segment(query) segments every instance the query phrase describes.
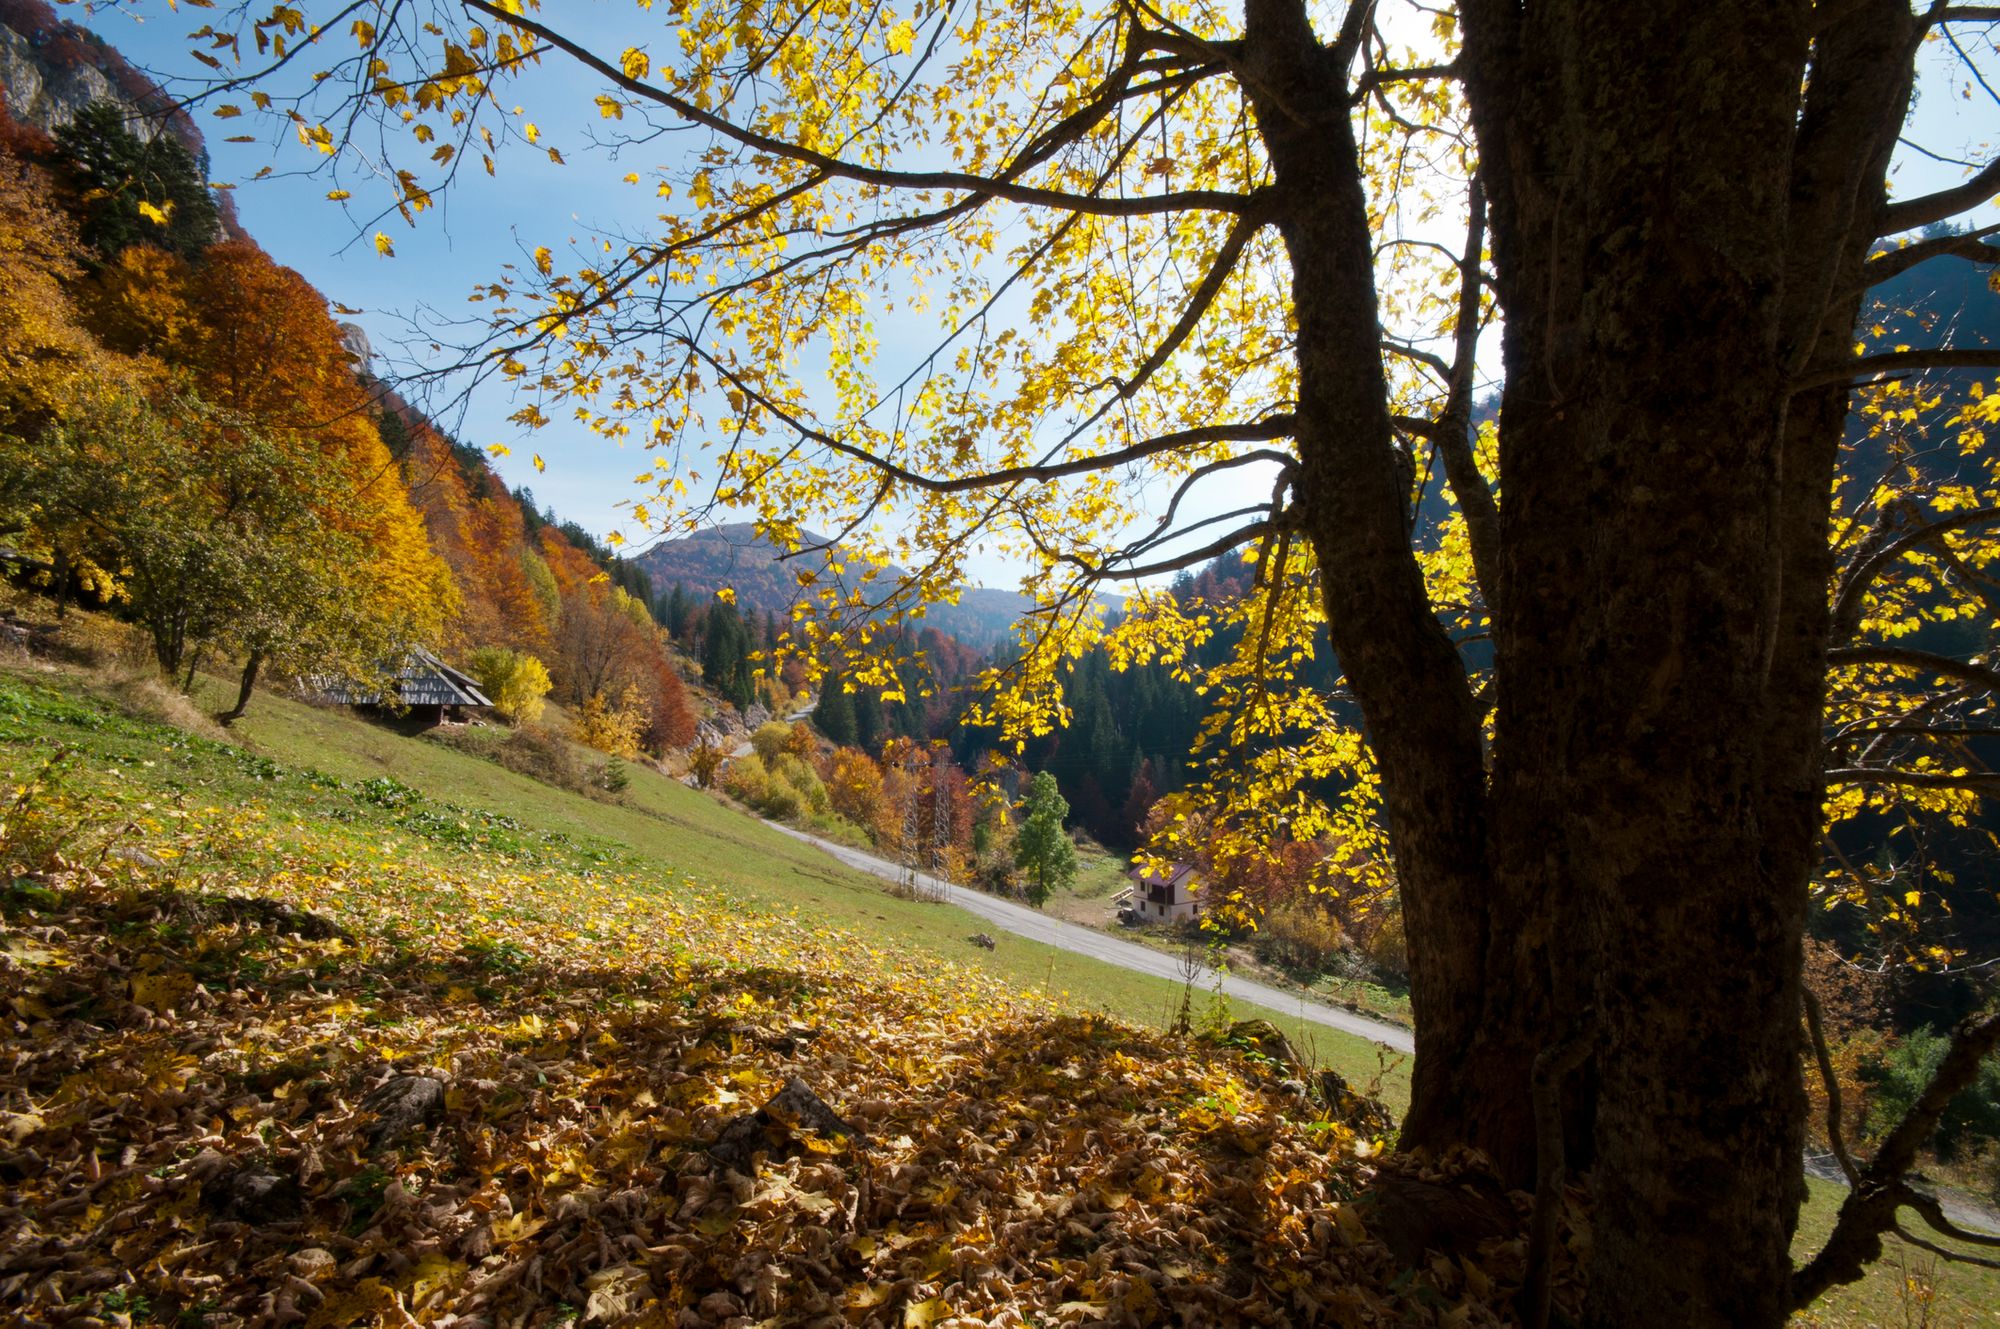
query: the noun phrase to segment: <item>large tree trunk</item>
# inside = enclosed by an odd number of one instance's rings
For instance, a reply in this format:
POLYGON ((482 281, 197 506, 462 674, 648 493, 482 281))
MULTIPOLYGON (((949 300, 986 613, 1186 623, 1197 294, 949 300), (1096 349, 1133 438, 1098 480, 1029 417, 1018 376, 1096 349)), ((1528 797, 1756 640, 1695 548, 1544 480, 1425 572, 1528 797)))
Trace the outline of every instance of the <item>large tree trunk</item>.
MULTIPOLYGON (((1807 362, 1842 354, 1853 307, 1833 298, 1866 247, 1856 190, 1900 106, 1882 51, 1909 28, 1878 4, 1849 11, 1850 51, 1837 24, 1820 33, 1813 80, 1831 126, 1800 122, 1812 15, 1809 5, 1514 6, 1467 3, 1467 80, 1491 195, 1494 258, 1507 325, 1501 440, 1501 603, 1494 619, 1499 701, 1491 789, 1495 896, 1536 920, 1501 946, 1542 948, 1558 1021, 1587 1017, 1597 1038, 1590 1321, 1602 1324, 1780 1324, 1798 1200, 1804 1100, 1798 1078, 1799 943, 1819 818, 1816 761, 1825 640, 1827 502, 1845 392, 1820 393, 1790 414, 1791 382, 1807 362)), ((1492 1036, 1509 1047, 1520 1040, 1503 1013, 1492 1036)))
POLYGON ((1538 902, 1558 1017, 1594 1021, 1597 1047, 1589 1320, 1602 1324, 1781 1324, 1804 1119, 1797 1060, 1798 946, 1810 860, 1795 842, 1773 843, 1764 732, 1785 710, 1816 723, 1816 700, 1767 690, 1780 536, 1772 514, 1789 381, 1779 356, 1792 120, 1805 62, 1807 7, 1535 6, 1516 33, 1509 87, 1470 80, 1492 182, 1495 261, 1507 323, 1501 441, 1503 602, 1494 622, 1499 696, 1492 788, 1496 879, 1502 897, 1538 902))
POLYGON ((1405 1148, 1467 1143, 1488 1152, 1504 1180, 1531 1185, 1537 1160, 1530 1080, 1537 1055, 1585 1045, 1590 1054, 1566 1091, 1570 1163, 1588 1162, 1594 1209, 1588 1320, 1599 1325, 1776 1325, 1784 1322, 1805 1110, 1799 1075, 1800 940, 1819 823, 1818 744, 1827 626, 1827 502, 1847 396, 1839 387, 1793 396, 1793 382, 1846 356, 1860 268, 1881 209, 1879 180, 1907 97, 1911 17, 1899 0, 1863 0, 1813 29, 1813 6, 1618 5, 1465 0, 1463 72, 1478 131, 1505 330, 1500 502, 1480 576, 1492 594, 1498 711, 1489 772, 1460 662, 1428 606, 1404 528, 1403 483, 1384 406, 1369 236, 1344 83, 1362 6, 1338 41, 1320 43, 1297 0, 1248 0, 1240 62, 1274 172, 1275 216, 1292 264, 1298 325, 1298 515, 1323 568, 1331 637, 1379 758, 1410 947, 1418 1052, 1405 1148))

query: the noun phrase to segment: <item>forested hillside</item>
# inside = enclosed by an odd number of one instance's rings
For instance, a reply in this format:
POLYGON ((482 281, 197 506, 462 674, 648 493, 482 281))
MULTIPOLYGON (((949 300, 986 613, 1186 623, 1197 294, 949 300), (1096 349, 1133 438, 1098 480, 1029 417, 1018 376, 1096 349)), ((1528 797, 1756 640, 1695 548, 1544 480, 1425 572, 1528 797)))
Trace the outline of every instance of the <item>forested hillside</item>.
POLYGON ((583 531, 509 494, 478 449, 450 438, 354 358, 326 295, 268 257, 207 185, 204 147, 191 121, 110 48, 33 0, 9 0, 3 12, 8 100, 0 109, 0 325, 0 487, 16 568, 52 591, 59 605, 83 595, 142 624, 163 672, 190 680, 197 669, 231 669, 241 678, 240 714, 260 680, 367 676, 417 645, 471 665, 497 686, 523 678, 588 715, 585 738, 627 755, 691 743, 695 717, 674 654, 653 621, 645 582, 583 531))

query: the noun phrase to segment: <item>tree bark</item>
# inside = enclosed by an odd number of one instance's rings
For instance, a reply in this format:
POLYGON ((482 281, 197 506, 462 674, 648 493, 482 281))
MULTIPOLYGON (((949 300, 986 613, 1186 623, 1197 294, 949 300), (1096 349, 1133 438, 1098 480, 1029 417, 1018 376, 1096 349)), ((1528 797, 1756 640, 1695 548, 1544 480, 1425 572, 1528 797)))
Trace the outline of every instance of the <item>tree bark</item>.
POLYGON ((1298 318, 1298 519, 1321 560, 1331 637, 1379 758, 1410 946, 1418 1054, 1404 1148, 1466 1143, 1486 1151, 1510 1184, 1532 1184, 1538 1154, 1529 1070, 1565 1030, 1587 1024, 1592 1063, 1542 1089, 1564 1100, 1566 1162, 1589 1169, 1595 1210, 1588 1315, 1592 1324, 1775 1325, 1784 1322, 1805 1110, 1799 1075, 1800 937, 1819 820, 1819 724, 1828 633, 1827 496, 1847 405, 1845 389, 1791 389, 1846 347, 1886 163, 1908 94, 1913 20, 1897 0, 1865 0, 1814 27, 1812 6, 1605 5, 1466 0, 1463 72, 1479 140, 1505 334, 1501 444, 1504 502, 1489 509, 1481 581, 1492 590, 1498 708, 1490 774, 1482 763, 1477 710, 1410 555, 1377 339, 1370 244, 1347 95, 1352 30, 1322 43, 1297 0, 1248 0, 1240 71, 1272 163, 1298 318))
POLYGON ((1482 1037, 1506 1056, 1593 1005, 1600 1028, 1589 1136, 1594 1214, 1587 1317, 1592 1324, 1780 1325, 1799 1190, 1798 953, 1813 840, 1801 833, 1803 758, 1819 720, 1819 690, 1795 685, 1816 663, 1811 615, 1781 613, 1787 587, 1824 607, 1823 529, 1833 453, 1787 458, 1792 151, 1809 46, 1811 6, 1513 4, 1465 4, 1468 94, 1481 141, 1504 331, 1500 601, 1494 621, 1498 704, 1491 790, 1494 899, 1527 924, 1494 931, 1489 973, 1541 973, 1550 1012, 1497 992, 1482 1037), (1817 514, 1781 499, 1817 491, 1817 514))
POLYGON ((53 576, 55 595, 55 616, 58 623, 66 622, 69 599, 70 582, 73 574, 67 548, 58 541, 52 552, 53 576))

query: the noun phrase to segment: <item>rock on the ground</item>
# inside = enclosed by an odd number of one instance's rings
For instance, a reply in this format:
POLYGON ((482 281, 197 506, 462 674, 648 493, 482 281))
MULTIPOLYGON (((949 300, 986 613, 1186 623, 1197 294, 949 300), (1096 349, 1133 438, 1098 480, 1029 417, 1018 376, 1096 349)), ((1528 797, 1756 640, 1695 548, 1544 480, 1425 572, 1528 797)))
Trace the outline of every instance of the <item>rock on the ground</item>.
POLYGON ((303 1210, 303 1198, 296 1179, 281 1176, 262 1162, 253 1162, 213 1174, 201 1187, 201 1202, 219 1219, 257 1224, 279 1223, 299 1219, 303 1210))
POLYGON ((1303 1064, 1287 1036, 1268 1020, 1254 1019, 1235 1022, 1230 1027, 1223 1041, 1240 1046, 1245 1046, 1287 1067, 1298 1068, 1303 1064))
POLYGON ((426 1075, 405 1075, 391 1079, 368 1094, 359 1105, 362 1110, 375 1114, 376 1120, 366 1133, 370 1151, 376 1152, 398 1141, 415 1129, 432 1123, 442 1115, 445 1105, 445 1085, 440 1079, 426 1075))
POLYGON ((846 1122, 799 1077, 794 1075, 765 1105, 754 1112, 737 1116, 728 1121, 707 1151, 710 1157, 727 1169, 749 1173, 756 1153, 804 1130, 831 1137, 860 1138, 860 1133, 846 1122))

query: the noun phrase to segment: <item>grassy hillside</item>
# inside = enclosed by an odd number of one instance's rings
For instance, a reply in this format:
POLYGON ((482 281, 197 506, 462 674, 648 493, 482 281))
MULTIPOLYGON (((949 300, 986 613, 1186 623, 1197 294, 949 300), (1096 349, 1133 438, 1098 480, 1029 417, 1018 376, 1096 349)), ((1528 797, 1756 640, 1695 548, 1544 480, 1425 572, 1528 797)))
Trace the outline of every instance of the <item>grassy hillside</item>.
MULTIPOLYGON (((1345 1200, 1365 1184, 1367 1141, 1282 1095, 1279 1069, 1091 1017, 1095 1008, 1158 1025, 1179 997, 1169 986, 1004 938, 992 955, 966 945, 969 916, 903 900, 702 795, 637 770, 620 806, 553 789, 441 743, 265 697, 228 745, 125 713, 89 675, 0 668, 0 770, 7 778, 4 968, 20 1057, 0 1079, 0 1283, 29 1313, 168 1324, 252 1313, 278 1288, 310 1328, 450 1315, 640 1323, 653 1305, 689 1307, 702 1320, 830 1313, 881 1323, 1158 1318, 1161 1305, 1275 1324, 1326 1312, 1325 1295, 1400 1321, 1486 1323, 1518 1264, 1493 1250, 1476 1288, 1448 1264, 1400 1281, 1345 1200), (763 1125, 758 1179, 739 1185, 704 1161, 703 1146, 796 1074, 868 1142, 763 1125), (445 1095, 409 1137, 376 1141, 383 1089, 434 1075, 445 1095), (801 1269, 780 1286, 744 1269, 801 1269)), ((1823 1325, 1993 1323, 2000 1283, 1892 1243, 1889 1260, 1803 1318, 1823 1325)), ((1839 1193, 1816 1186, 1800 1247, 1823 1235, 1839 1193)))
MULTIPOLYGON (((584 823, 568 831, 428 796, 408 784, 435 756, 388 771, 306 769, 123 715, 19 675, 0 677, 0 754, 9 775, 0 938, 13 1038, 0 1086, 0 1270, 10 1309, 27 1322, 410 1324, 468 1317, 524 1325, 837 1318, 899 1324, 1073 1319, 1177 1304, 1247 1323, 1294 1323, 1326 1292, 1431 1320, 1469 1295, 1462 1275, 1403 1285, 1346 1205, 1362 1183, 1367 1141, 1282 1093, 1279 1068, 1062 1010, 982 972, 829 928, 805 911, 759 909, 730 889, 638 857, 584 823)), ((714 863, 761 848, 741 840, 678 861, 714 863)))
MULTIPOLYGON (((434 740, 410 737, 342 712, 264 695, 232 733, 249 751, 350 781, 388 776, 462 808, 508 817, 526 827, 571 838, 611 861, 694 880, 744 906, 851 932, 875 950, 874 962, 895 971, 928 969, 942 959, 976 969, 1019 991, 1044 994, 1068 1009, 1100 1012, 1160 1028, 1170 1023, 1182 1000, 1180 986, 1002 933, 992 953, 970 946, 967 937, 991 925, 956 908, 894 898, 879 880, 846 868, 820 852, 769 830, 754 819, 644 767, 632 765, 622 803, 612 804, 556 789, 434 740)), ((1297 1014, 1234 1003, 1235 1018, 1268 1017, 1323 1063, 1364 1084, 1380 1078, 1384 1097, 1398 1111, 1407 1100, 1407 1066, 1382 1061, 1371 1043, 1298 1020, 1297 1014)), ((1195 993, 1197 1013, 1210 1003, 1209 993, 1195 993)), ((220 690, 203 697, 220 705, 220 690)))

